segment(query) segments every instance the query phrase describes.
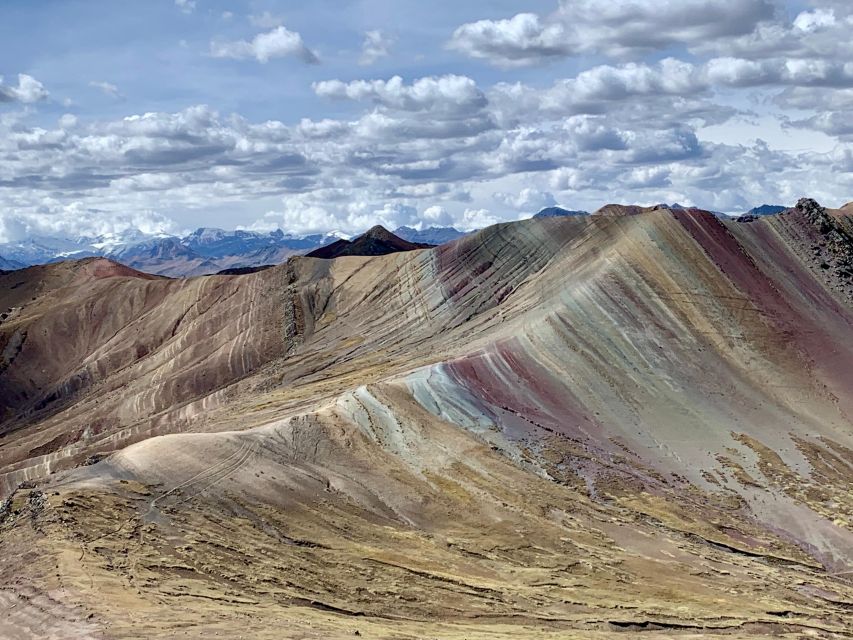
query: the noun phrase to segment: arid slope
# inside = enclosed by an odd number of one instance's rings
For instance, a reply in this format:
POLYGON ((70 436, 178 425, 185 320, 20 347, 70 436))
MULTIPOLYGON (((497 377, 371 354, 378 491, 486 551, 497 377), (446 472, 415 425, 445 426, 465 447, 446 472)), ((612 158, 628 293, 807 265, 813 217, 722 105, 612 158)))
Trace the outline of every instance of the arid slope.
POLYGON ((8 496, 1 523, 3 603, 15 613, 0 624, 0 635, 28 637, 74 629, 73 637, 353 637, 605 637, 617 631, 649 638, 682 634, 850 637, 853 569, 853 318, 850 219, 804 200, 792 211, 743 224, 695 210, 610 211, 604 216, 545 218, 495 226, 438 248, 374 257, 302 258, 256 273, 178 281, 147 278, 100 260, 18 273, 14 289, 3 280, 1 308, 14 308, 0 327, 0 390, 7 404, 0 437, 1 492, 8 496))

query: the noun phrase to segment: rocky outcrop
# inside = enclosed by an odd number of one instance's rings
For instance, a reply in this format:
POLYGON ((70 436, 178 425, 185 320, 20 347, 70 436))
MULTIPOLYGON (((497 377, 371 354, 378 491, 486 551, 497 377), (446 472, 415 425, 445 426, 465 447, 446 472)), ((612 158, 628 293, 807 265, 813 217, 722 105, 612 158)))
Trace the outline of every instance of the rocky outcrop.
POLYGON ((818 234, 812 246, 812 260, 824 273, 825 278, 833 288, 837 289, 853 301, 853 236, 836 217, 832 216, 828 211, 813 199, 804 198, 799 200, 794 210, 812 225, 818 234))

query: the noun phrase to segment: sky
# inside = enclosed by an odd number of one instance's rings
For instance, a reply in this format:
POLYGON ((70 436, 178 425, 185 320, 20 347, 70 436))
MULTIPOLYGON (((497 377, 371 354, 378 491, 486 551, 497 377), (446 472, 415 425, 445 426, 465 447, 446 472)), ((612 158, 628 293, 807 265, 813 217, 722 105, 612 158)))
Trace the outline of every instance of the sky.
POLYGON ((308 233, 326 231, 357 233, 376 224, 470 228, 527 217, 546 206, 593 210, 606 203, 679 203, 724 212, 741 212, 761 203, 790 204, 806 194, 831 207, 853 200, 853 6, 848 0, 488 0, 312 0, 150 0, 132 3, 94 0, 3 0, 0 4, 0 243, 46 235, 72 237, 140 230, 147 233, 179 233, 203 226, 308 233))

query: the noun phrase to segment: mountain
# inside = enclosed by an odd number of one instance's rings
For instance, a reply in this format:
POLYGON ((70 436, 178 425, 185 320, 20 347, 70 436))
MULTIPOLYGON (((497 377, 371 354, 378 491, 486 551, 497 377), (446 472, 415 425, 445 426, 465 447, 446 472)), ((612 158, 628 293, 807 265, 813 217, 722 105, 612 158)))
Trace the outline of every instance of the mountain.
POLYGON ((781 214, 743 225, 696 209, 531 219, 492 226, 439 247, 356 259, 289 258, 286 263, 245 275, 175 280, 151 276, 99 258, 39 266, 0 276, 0 521, 2 625, 30 629, 33 637, 116 638, 120 637, 489 638, 682 638, 849 637, 853 562, 853 276, 849 219, 804 199, 781 214))
POLYGON ((0 252, 6 259, 24 265, 42 264, 59 260, 73 258, 79 259, 96 255, 98 250, 84 240, 78 239, 74 240, 61 238, 43 237, 34 237, 19 241, 0 244, 0 252))
POLYGON ((555 206, 544 208, 532 217, 536 218, 568 216, 589 215, 589 212, 580 210, 569 210, 555 206))
POLYGON ((764 204, 753 208, 741 215, 750 216, 758 216, 775 215, 785 211, 787 207, 780 205, 772 205, 764 204))
POLYGON ((215 262, 185 246, 180 239, 173 237, 166 237, 141 242, 117 249, 107 254, 110 258, 133 268, 153 274, 174 277, 185 277, 208 274, 219 270, 219 265, 215 262))
POLYGON ((291 250, 290 254, 303 250, 313 249, 325 242, 336 240, 341 236, 334 234, 315 234, 307 236, 294 236, 286 234, 278 229, 268 233, 253 232, 241 230, 229 231, 213 228, 200 228, 181 239, 182 243, 195 252, 209 258, 220 259, 234 256, 268 254, 284 249, 291 250))
POLYGON ((777 215, 787 210, 787 207, 779 205, 771 205, 765 204, 753 208, 741 215, 734 218, 740 222, 752 222, 759 219, 764 216, 777 215))
POLYGON ((441 245, 467 235, 466 232, 460 231, 452 227, 430 227, 422 230, 418 230, 411 227, 402 226, 392 231, 396 236, 413 243, 436 245, 441 245))
POLYGON ((13 260, 9 260, 0 255, 0 270, 4 270, 7 271, 19 269, 24 267, 24 264, 13 260))
POLYGON ((376 256, 433 247, 433 245, 409 242, 395 235, 380 225, 373 227, 363 234, 352 240, 341 239, 306 254, 309 257, 328 259, 346 256, 376 256))
POLYGON ((342 237, 338 233, 295 236, 276 230, 268 233, 239 230, 231 231, 214 228, 201 228, 181 237, 164 234, 145 234, 133 228, 123 233, 70 239, 37 237, 18 242, 0 244, 0 255, 21 266, 27 266, 88 257, 106 257, 123 262, 139 270, 172 277, 183 277, 212 274, 229 269, 241 269, 281 263, 291 256, 306 252, 342 237))

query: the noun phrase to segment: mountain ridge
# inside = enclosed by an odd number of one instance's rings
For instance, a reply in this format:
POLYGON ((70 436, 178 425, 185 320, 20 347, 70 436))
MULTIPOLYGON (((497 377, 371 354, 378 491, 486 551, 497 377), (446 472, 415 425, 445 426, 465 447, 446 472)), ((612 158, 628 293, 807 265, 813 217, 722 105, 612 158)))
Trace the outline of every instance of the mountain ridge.
MULTIPOLYGON (((133 229, 124 235, 70 238, 37 237, 18 242, 0 243, 0 253, 6 260, 7 267, 0 267, 7 270, 71 259, 102 256, 126 262, 132 267, 158 275, 173 277, 186 277, 214 274, 224 270, 245 269, 284 262, 290 256, 310 252, 344 236, 338 232, 297 235, 287 234, 279 229, 266 233, 242 230, 229 231, 211 227, 202 227, 184 235, 146 234, 133 229)), ((464 234, 450 227, 433 227, 419 230, 403 227, 404 234, 414 238, 413 242, 423 244, 440 244, 457 238, 464 234), (423 237, 435 241, 426 243, 423 237)))
POLYGON ((116 273, 110 261, 73 261, 0 276, 1 307, 15 307, 0 323, 0 395, 8 405, 0 420, 0 494, 9 498, 0 519, 0 542, 7 554, 0 578, 23 598, 26 587, 50 592, 79 619, 118 636, 144 624, 149 637, 170 637, 192 625, 234 636, 289 620, 294 631, 317 637, 370 636, 556 638, 656 627, 661 638, 689 627, 707 635, 756 637, 815 629, 844 637, 853 589, 843 574, 853 568, 853 502, 848 491, 853 458, 852 287, 844 278, 851 243, 846 219, 804 199, 782 214, 743 225, 699 210, 655 208, 639 214, 551 217, 494 225, 437 248, 325 261, 303 256, 252 274, 180 280, 116 273), (181 615, 163 616, 165 601, 181 615))

